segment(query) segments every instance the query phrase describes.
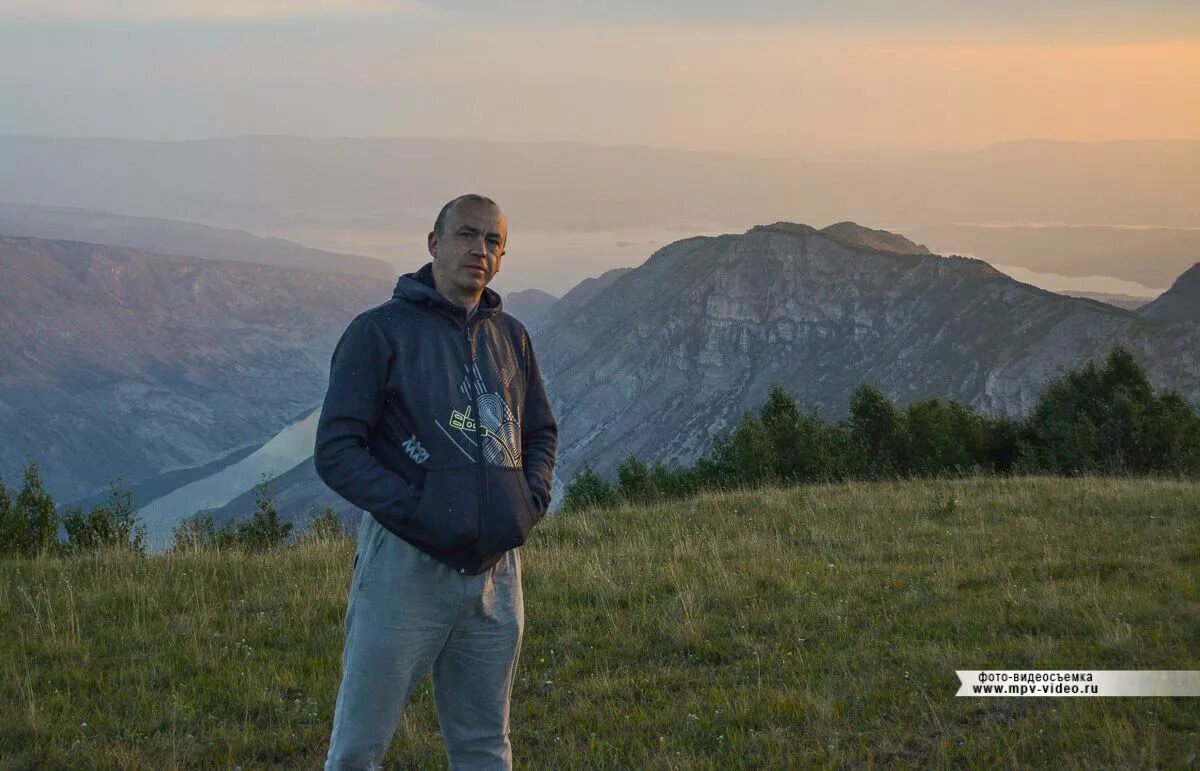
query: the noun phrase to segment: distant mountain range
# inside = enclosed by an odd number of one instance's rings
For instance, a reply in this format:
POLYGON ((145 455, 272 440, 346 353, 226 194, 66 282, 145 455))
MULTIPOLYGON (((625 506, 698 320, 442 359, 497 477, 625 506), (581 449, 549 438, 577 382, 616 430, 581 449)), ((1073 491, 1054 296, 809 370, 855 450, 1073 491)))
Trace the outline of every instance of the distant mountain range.
POLYGON ((193 222, 115 215, 106 212, 72 208, 0 203, 0 235, 86 242, 150 252, 210 259, 233 260, 326 273, 345 273, 385 280, 391 279, 395 272, 392 266, 382 260, 358 255, 335 253, 308 247, 283 239, 259 237, 244 231, 213 227, 193 222))
POLYGON ((647 147, 604 147, 566 142, 518 143, 423 139, 314 139, 280 136, 252 136, 176 142, 106 139, 70 139, 0 135, 0 200, 97 209, 123 214, 196 220, 236 227, 332 222, 345 226, 408 224, 427 231, 430 208, 465 190, 484 190, 502 202, 511 220, 525 228, 596 229, 644 225, 679 224, 732 226, 805 212, 811 220, 833 222, 853 215, 861 220, 921 224, 971 222, 1151 223, 1170 226, 1195 226, 1200 189, 1200 141, 1123 141, 1092 144, 1035 140, 997 144, 975 152, 920 156, 897 160, 820 162, 681 151, 647 147))
POLYGON ((1069 296, 1092 299, 1111 305, 1129 310, 1138 310, 1152 301, 1145 297, 1137 297, 1128 295, 1097 292, 1075 291, 1066 291, 1059 293, 1069 296))
POLYGON ((244 262, 165 255, 79 242, 0 236, 0 436, 0 472, 12 484, 29 458, 38 461, 47 487, 60 503, 98 493, 121 474, 129 484, 174 472, 177 479, 186 479, 190 470, 224 459, 229 462, 313 409, 324 393, 332 346, 355 313, 390 296, 391 281, 351 274, 319 273, 244 262))
MULTIPOLYGON (((1028 141, 999 144, 976 151, 884 160, 823 162, 688 152, 646 147, 602 147, 571 143, 514 143, 420 139, 311 139, 270 135, 176 142, 0 136, 0 201, 99 210, 121 215, 175 219, 281 235, 306 243, 398 260, 413 246, 412 236, 427 233, 437 206, 469 189, 493 195, 507 211, 514 236, 527 236, 501 280, 561 292, 575 282, 537 284, 537 278, 561 269, 569 235, 642 228, 677 234, 652 236, 659 244, 691 233, 741 232, 755 223, 797 219, 820 224, 852 219, 885 225, 942 253, 972 254, 1002 264, 1076 276, 1100 273, 1161 287, 1194 261, 1200 237, 1200 141, 1134 141, 1093 143, 1028 141), (563 234, 555 244, 528 238, 534 232, 563 234), (1111 230, 1110 225, 1162 226, 1159 230, 1111 230), (1060 228, 1022 227, 1023 223, 1062 223, 1060 228)), ((580 277, 629 262, 616 240, 607 252, 572 251, 580 277)), ((156 245, 118 244, 156 250, 156 245)))

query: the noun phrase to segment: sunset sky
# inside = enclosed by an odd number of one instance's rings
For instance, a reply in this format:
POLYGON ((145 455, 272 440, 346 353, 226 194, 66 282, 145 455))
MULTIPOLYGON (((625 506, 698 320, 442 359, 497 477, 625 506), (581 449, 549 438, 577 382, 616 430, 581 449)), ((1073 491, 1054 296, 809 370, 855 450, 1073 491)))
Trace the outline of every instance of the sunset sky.
POLYGON ((984 2, 850 0, 846 2, 516 2, 494 12, 495 3, 370 0, 59 1, 0 0, 0 133, 174 139, 251 134, 467 138, 631 144, 809 158, 974 149, 999 141, 1033 138, 1080 140, 1200 138, 1200 5, 1190 1, 984 2))

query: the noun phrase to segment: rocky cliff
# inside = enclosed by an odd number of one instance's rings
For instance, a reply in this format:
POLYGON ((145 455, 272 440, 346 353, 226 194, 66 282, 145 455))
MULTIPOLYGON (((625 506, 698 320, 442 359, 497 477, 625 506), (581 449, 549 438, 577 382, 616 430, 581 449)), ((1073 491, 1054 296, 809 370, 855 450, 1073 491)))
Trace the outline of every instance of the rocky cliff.
POLYGON ((603 473, 611 472, 629 454, 670 463, 690 462, 709 447, 713 437, 732 428, 743 410, 760 405, 775 382, 830 420, 841 417, 858 382, 870 381, 899 403, 930 395, 949 397, 993 413, 1019 416, 1029 409, 1047 382, 1062 370, 1105 355, 1116 341, 1130 346, 1157 386, 1169 386, 1200 400, 1200 330, 1197 326, 1151 318, 1098 302, 1055 294, 1014 280, 978 260, 928 254, 918 245, 845 222, 823 232, 805 225, 778 223, 734 235, 690 238, 668 245, 591 297, 570 315, 543 327, 535 343, 560 424, 559 480, 566 481, 587 462, 603 473))
POLYGON ((1166 319, 1200 322, 1200 263, 1197 263, 1177 278, 1170 288, 1152 302, 1139 309, 1139 313, 1147 318, 1166 319))

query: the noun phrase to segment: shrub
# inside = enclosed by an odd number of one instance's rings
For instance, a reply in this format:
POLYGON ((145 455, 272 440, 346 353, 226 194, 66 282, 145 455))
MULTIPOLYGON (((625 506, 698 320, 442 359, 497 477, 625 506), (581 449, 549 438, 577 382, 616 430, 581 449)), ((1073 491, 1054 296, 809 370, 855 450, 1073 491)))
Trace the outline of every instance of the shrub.
POLYGON ((236 524, 228 520, 219 529, 215 526, 213 518, 206 510, 180 520, 172 530, 172 550, 180 552, 208 548, 228 549, 238 545, 239 540, 236 524))
POLYGON ((260 551, 272 548, 284 542, 293 528, 293 523, 280 521, 270 486, 269 478, 255 487, 256 507, 250 519, 237 524, 237 540, 239 545, 249 550, 260 551))
POLYGON ((577 473, 565 490, 563 510, 576 510, 594 507, 604 507, 614 505, 618 500, 616 492, 611 485, 606 482, 588 465, 581 472, 577 473))
POLYGON ((1065 474, 1097 473, 1200 472, 1200 416, 1173 391, 1155 395, 1145 373, 1127 349, 1117 345, 1101 367, 1090 361, 1082 368, 1069 372, 1048 384, 1026 421, 1017 462, 1019 470, 1065 474))
POLYGON ((59 551, 58 528, 59 520, 57 510, 50 495, 43 489, 36 462, 30 461, 24 471, 22 485, 15 499, 10 501, 5 487, 0 523, 0 552, 27 555, 59 551))
POLYGON ((863 381, 851 396, 849 413, 845 426, 857 451, 850 464, 858 476, 874 478, 890 477, 902 473, 906 468, 907 436, 903 417, 880 390, 863 381))
POLYGON ((79 506, 68 510, 62 519, 67 535, 67 548, 76 553, 107 546, 121 546, 128 547, 139 553, 145 553, 145 529, 137 520, 137 511, 131 491, 123 489, 119 480, 111 491, 108 502, 95 506, 86 515, 79 506))
POLYGON ((314 510, 309 513, 306 526, 301 537, 312 540, 342 540, 350 538, 350 532, 333 506, 328 506, 319 513, 314 510))
POLYGON ((0 554, 17 550, 16 546, 22 529, 17 520, 13 503, 4 479, 0 476, 0 554))

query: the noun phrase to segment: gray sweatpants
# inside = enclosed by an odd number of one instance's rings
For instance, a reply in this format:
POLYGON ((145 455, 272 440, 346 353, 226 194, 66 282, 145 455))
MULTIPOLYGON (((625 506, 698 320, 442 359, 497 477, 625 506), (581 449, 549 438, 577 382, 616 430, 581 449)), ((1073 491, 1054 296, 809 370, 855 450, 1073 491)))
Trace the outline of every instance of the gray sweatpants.
POLYGON ((401 714, 417 684, 432 667, 436 709, 449 760, 453 769, 511 769, 512 755, 509 734, 509 704, 521 642, 524 621, 519 552, 511 549, 491 570, 476 576, 464 574, 439 562, 386 530, 366 511, 359 531, 356 561, 346 615, 341 679, 325 770, 378 768, 399 724, 401 714))

